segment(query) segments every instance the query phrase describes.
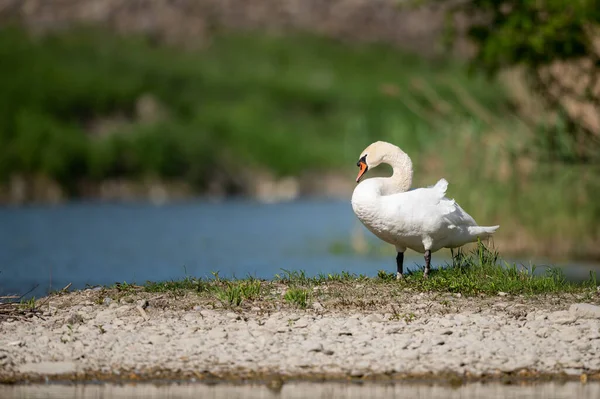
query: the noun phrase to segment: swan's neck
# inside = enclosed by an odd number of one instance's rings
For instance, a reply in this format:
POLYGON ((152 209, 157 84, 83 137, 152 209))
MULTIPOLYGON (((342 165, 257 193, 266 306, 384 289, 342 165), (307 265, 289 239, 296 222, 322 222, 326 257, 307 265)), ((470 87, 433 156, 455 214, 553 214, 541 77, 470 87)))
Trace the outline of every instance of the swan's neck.
POLYGON ((384 157, 383 162, 388 164, 393 168, 393 173, 391 177, 381 179, 380 183, 381 187, 381 195, 388 195, 400 192, 404 192, 409 190, 412 184, 413 170, 412 162, 409 156, 397 147, 395 147, 394 150, 384 157))
POLYGON ((409 156, 397 147, 391 146, 392 148, 388 149, 387 155, 383 157, 382 163, 389 164, 393 170, 392 176, 388 177, 377 177, 366 179, 357 185, 353 193, 352 200, 353 207, 358 214, 374 212, 377 209, 371 209, 380 197, 402 192, 408 191, 412 184, 413 169, 412 162, 409 156))

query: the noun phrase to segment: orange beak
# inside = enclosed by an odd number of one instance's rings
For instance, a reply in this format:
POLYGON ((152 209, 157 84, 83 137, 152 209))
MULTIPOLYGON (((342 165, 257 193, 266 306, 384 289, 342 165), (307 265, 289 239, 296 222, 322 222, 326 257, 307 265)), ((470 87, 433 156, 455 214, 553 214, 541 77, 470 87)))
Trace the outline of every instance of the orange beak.
POLYGON ((367 172, 368 168, 368 167, 365 162, 361 161, 359 161, 358 165, 360 169, 356 179, 357 184, 358 183, 363 175, 367 172))

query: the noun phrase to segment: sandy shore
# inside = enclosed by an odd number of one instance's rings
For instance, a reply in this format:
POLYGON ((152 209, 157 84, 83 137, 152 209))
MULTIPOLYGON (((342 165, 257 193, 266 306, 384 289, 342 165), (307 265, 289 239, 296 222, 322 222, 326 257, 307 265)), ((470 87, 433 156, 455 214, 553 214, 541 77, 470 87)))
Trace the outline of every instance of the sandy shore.
POLYGON ((162 378, 284 381, 288 379, 310 379, 323 380, 368 379, 445 378, 465 380, 487 378, 537 378, 546 376, 600 380, 600 308, 597 297, 584 302, 575 296, 525 298, 508 296, 465 298, 449 294, 406 293, 390 306, 384 306, 374 297, 373 306, 358 307, 316 303, 304 310, 276 302, 247 304, 240 307, 227 307, 215 301, 201 300, 195 294, 174 297, 164 294, 137 293, 113 301, 97 290, 86 290, 43 299, 40 314, 29 318, 17 317, 0 320, 0 380, 5 382, 51 380, 103 380, 120 381, 162 378))

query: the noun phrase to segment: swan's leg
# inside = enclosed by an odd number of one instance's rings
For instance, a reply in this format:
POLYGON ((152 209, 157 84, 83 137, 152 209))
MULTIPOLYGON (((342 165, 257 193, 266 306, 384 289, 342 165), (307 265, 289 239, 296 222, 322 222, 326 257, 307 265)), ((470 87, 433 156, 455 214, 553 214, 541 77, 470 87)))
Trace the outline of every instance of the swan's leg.
POLYGON ((431 251, 430 250, 426 250, 424 256, 426 264, 425 265, 424 273, 423 277, 425 278, 429 278, 428 277, 430 270, 431 255, 431 251))
POLYGON ((403 278, 403 268, 404 252, 398 252, 396 257, 397 269, 396 279, 399 280, 403 278))

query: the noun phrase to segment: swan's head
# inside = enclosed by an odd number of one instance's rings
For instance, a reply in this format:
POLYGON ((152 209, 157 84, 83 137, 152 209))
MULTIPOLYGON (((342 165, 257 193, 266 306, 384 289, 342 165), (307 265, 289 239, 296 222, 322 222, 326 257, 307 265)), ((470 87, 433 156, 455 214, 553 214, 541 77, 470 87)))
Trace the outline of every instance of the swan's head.
POLYGON ((361 178, 365 175, 368 170, 376 167, 386 160, 386 156, 390 153, 391 147, 397 148, 397 147, 389 143, 381 141, 377 141, 368 146, 361 154, 357 164, 359 168, 359 172, 355 182, 359 183, 361 178))

